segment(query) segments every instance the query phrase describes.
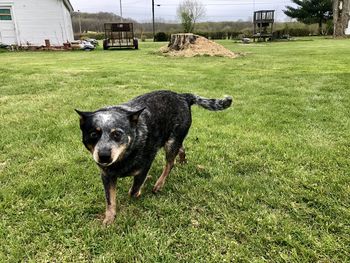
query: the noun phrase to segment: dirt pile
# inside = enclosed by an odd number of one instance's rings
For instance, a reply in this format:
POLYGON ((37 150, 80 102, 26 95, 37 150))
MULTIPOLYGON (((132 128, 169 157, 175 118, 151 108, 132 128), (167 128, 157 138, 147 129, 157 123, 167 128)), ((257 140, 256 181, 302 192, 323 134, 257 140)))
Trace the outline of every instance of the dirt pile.
POLYGON ((170 42, 167 46, 161 48, 160 51, 164 54, 170 56, 190 57, 199 56, 218 56, 234 58, 238 55, 227 49, 221 45, 205 38, 197 35, 191 34, 176 34, 172 36, 170 42))

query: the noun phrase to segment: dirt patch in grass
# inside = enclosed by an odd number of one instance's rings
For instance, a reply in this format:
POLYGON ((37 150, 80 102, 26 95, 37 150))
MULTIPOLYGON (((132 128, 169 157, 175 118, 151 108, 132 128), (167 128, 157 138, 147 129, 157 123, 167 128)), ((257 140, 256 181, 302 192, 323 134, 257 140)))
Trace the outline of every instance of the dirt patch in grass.
POLYGON ((164 55, 178 57, 183 57, 206 56, 219 56, 223 57, 236 58, 238 55, 219 44, 209 40, 203 37, 195 35, 195 40, 184 44, 179 50, 173 48, 169 45, 162 47, 160 50, 164 55))

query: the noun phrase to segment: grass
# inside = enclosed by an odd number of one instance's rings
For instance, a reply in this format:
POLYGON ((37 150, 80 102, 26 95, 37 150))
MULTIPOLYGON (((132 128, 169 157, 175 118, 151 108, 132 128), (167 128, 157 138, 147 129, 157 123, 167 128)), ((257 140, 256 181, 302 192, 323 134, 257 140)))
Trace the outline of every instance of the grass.
POLYGON ((226 41, 220 42, 228 48, 246 54, 236 59, 215 57, 169 58, 156 55, 154 51, 162 44, 141 43, 139 51, 51 52, 0 53, 0 262, 263 262, 349 262, 350 245, 350 159, 350 58, 349 40, 316 39, 312 41, 241 45, 226 41), (137 95, 156 89, 169 89, 180 92, 191 92, 210 97, 220 97, 225 94, 233 95, 235 105, 227 111, 214 113, 193 106, 193 124, 186 141, 189 164, 174 169, 161 194, 153 195, 150 190, 161 172, 164 161, 161 151, 149 172, 152 178, 146 185, 141 198, 137 200, 130 199, 127 194, 132 178, 119 179, 117 187, 117 219, 111 227, 103 228, 101 220, 104 209, 104 195, 97 168, 81 142, 78 118, 73 109, 91 110, 126 101, 137 95))

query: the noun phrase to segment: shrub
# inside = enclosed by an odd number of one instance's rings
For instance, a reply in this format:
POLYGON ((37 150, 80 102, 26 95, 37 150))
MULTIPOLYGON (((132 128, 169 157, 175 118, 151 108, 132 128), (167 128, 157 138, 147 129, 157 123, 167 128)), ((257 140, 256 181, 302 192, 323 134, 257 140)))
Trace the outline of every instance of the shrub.
POLYGON ((209 38, 212 39, 226 39, 227 37, 227 36, 226 32, 222 32, 218 31, 219 32, 210 32, 209 34, 209 38))
POLYGON ((157 34, 156 32, 154 39, 155 37, 155 41, 160 42, 165 41, 169 41, 170 39, 170 35, 163 32, 158 32, 157 34))
POLYGON ((242 36, 242 32, 236 31, 238 32, 233 31, 235 32, 227 32, 227 38, 230 39, 239 39, 240 37, 241 34, 242 36))
POLYGON ((273 36, 275 38, 282 38, 287 35, 297 37, 307 36, 314 35, 314 31, 307 28, 286 28, 282 29, 274 31, 273 36))
POLYGON ((201 31, 194 33, 200 36, 202 36, 206 38, 209 38, 209 32, 205 32, 201 31))
POLYGON ((91 38, 99 40, 103 40, 105 36, 105 34, 101 32, 88 32, 90 33, 74 34, 74 39, 78 40, 80 39, 91 38))
POLYGON ((219 39, 232 39, 237 38, 237 36, 241 33, 239 32, 228 32, 220 31, 206 32, 201 31, 194 33, 196 34, 205 37, 209 39, 214 39, 212 40, 219 39))

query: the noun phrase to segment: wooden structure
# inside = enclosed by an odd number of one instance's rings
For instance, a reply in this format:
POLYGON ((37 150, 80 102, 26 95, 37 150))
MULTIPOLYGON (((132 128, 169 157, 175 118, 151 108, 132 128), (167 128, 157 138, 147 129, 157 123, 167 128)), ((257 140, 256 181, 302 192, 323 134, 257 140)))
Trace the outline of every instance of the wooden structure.
POLYGON ((133 23, 106 23, 104 24, 105 34, 105 38, 103 42, 103 46, 104 50, 106 50, 110 48, 131 48, 138 49, 138 41, 134 36, 133 23))
POLYGON ((255 43, 255 39, 258 39, 258 41, 262 41, 260 40, 266 41, 266 39, 271 39, 273 34, 274 16, 274 14, 275 10, 262 10, 258 11, 255 11, 253 21, 254 27, 253 38, 255 43))

